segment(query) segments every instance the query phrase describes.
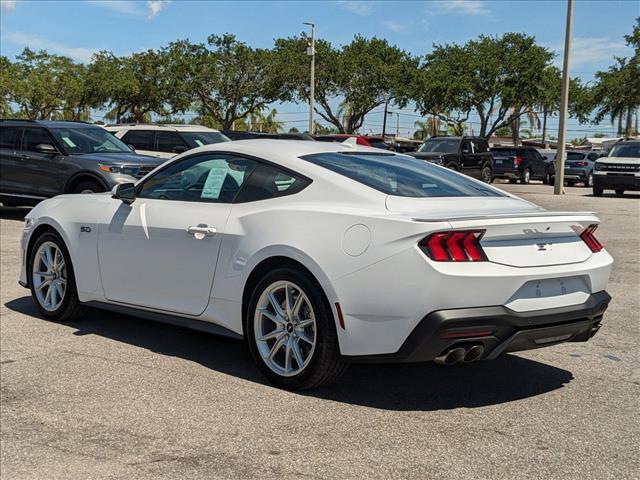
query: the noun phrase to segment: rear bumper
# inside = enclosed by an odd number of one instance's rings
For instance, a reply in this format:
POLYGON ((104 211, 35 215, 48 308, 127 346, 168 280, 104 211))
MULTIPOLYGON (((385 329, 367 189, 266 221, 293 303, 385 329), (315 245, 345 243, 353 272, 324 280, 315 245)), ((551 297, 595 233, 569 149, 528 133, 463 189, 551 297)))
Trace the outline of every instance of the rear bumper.
POLYGON ((640 176, 631 174, 603 173, 594 174, 594 186, 606 189, 617 189, 636 190, 640 190, 640 176))
POLYGON ((564 176, 565 180, 569 180, 578 181, 582 182, 587 180, 590 172, 589 170, 578 169, 574 169, 566 168, 564 176))
POLYGON ((496 166, 494 163, 494 168, 492 173, 494 178, 520 179, 523 173, 516 168, 504 168, 500 166, 496 166))
POLYGON ((503 306, 455 309, 432 312, 423 318, 414 329, 397 352, 390 354, 358 356, 346 356, 345 359, 356 362, 417 362, 432 361, 443 352, 459 345, 482 344, 484 348, 482 359, 493 359, 504 353, 539 348, 566 342, 583 342, 588 340, 599 330, 603 315, 611 299, 607 291, 600 291, 589 296, 587 300, 582 304, 529 312, 517 312, 503 306))

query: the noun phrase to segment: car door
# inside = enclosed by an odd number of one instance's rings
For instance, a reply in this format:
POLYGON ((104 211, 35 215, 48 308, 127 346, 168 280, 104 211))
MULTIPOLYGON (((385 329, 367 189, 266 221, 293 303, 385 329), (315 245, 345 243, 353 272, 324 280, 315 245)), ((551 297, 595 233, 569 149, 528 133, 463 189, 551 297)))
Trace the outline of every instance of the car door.
POLYGON ((18 126, 0 126, 0 192, 5 193, 13 193, 20 194, 20 154, 18 150, 22 138, 23 128, 18 126))
POLYGON ((155 131, 151 130, 129 130, 120 138, 123 142, 134 147, 136 154, 147 155, 162 158, 170 158, 171 155, 162 154, 155 149, 155 131))
POLYGON ((533 149, 528 151, 532 159, 533 169, 533 176, 539 179, 544 178, 545 174, 544 158, 542 156, 537 150, 533 149))
POLYGON ((473 147, 472 141, 468 139, 464 139, 461 143, 460 158, 460 170, 464 173, 468 175, 472 175, 476 167, 476 162, 473 147))
POLYGON ((43 128, 30 126, 24 128, 21 145, 19 149, 20 173, 18 181, 18 188, 25 193, 40 197, 50 197, 62 193, 63 177, 59 155, 39 152, 37 146, 43 144, 55 145, 55 143, 43 128))
POLYGON ((171 131, 156 131, 156 139, 155 150, 165 155, 169 158, 179 153, 186 152, 189 148, 187 145, 178 134, 177 132, 171 131))
POLYGON ((130 205, 114 199, 104 224, 99 226, 98 251, 101 279, 106 298, 110 301, 189 315, 200 315, 207 307, 221 243, 233 201, 244 181, 255 166, 256 161, 214 152, 210 152, 182 159, 161 169, 136 188, 137 199, 130 205))

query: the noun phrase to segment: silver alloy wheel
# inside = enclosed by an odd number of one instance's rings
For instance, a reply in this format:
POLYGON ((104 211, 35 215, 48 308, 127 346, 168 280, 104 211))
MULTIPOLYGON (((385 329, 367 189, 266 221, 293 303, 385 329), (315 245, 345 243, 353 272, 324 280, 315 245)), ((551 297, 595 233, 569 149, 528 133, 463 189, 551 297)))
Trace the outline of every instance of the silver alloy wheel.
POLYGON ((258 350, 265 364, 275 373, 281 376, 289 377, 299 374, 307 367, 313 355, 316 344, 316 320, 312 305, 309 299, 302 289, 292 282, 281 280, 271 284, 263 291, 257 303, 254 315, 254 333, 258 350))
POLYGON ((530 171, 527 169, 525 169, 524 176, 524 183, 528 184, 530 181, 530 171))
POLYGON ((47 241, 40 245, 33 258, 32 279, 34 290, 38 303, 46 310, 50 312, 58 309, 62 303, 65 297, 67 282, 67 271, 64 257, 59 247, 51 241, 47 241))
POLYGON ((84 190, 80 191, 80 194, 91 194, 96 193, 91 189, 82 189, 84 190))
POLYGON ((586 186, 588 187, 592 187, 593 185, 593 175, 590 173, 587 178, 586 186))

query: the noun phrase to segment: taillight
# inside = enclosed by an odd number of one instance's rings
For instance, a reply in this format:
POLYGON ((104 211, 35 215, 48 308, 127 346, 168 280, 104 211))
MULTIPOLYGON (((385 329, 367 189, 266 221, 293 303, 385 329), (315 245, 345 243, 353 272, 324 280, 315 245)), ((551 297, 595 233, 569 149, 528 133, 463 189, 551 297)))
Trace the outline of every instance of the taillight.
POLYGON ((372 147, 368 140, 365 139, 360 136, 356 137, 356 143, 360 145, 372 147))
POLYGON ((579 166, 581 167, 588 166, 588 162, 584 161, 577 161, 579 162, 574 162, 574 166, 579 166))
POLYGON ((476 230, 470 231, 466 230, 464 231, 437 232, 428 236, 419 242, 419 246, 424 253, 430 258, 435 261, 451 261, 455 262, 478 261, 486 261, 486 257, 480 244, 480 240, 485 232, 484 230, 476 230))
POLYGON ((581 239, 584 241, 591 251, 595 253, 601 251, 604 247, 597 239, 594 235, 594 233, 598 226, 597 224, 592 224, 587 227, 580 235, 581 239))
POLYGON ((522 157, 519 156, 515 156, 514 161, 514 166, 518 167, 523 160, 522 157))

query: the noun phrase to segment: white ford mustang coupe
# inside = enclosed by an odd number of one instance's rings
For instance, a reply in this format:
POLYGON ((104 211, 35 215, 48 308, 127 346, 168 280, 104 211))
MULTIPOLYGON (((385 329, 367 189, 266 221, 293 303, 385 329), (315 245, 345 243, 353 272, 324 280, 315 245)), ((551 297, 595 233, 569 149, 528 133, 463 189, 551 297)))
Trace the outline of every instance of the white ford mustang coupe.
POLYGON ((493 359, 502 354, 574 341, 586 341, 597 332, 611 297, 605 292, 613 260, 593 234, 600 220, 591 213, 552 212, 456 172, 411 157, 349 143, 333 144, 307 141, 249 140, 203 146, 173 158, 136 183, 121 184, 108 194, 62 195, 42 202, 27 215, 22 242, 23 261, 20 283, 29 289, 43 317, 64 322, 79 315, 83 306, 93 306, 245 339, 259 368, 276 385, 291 389, 313 388, 336 380, 351 361, 434 361, 444 364, 493 359))

